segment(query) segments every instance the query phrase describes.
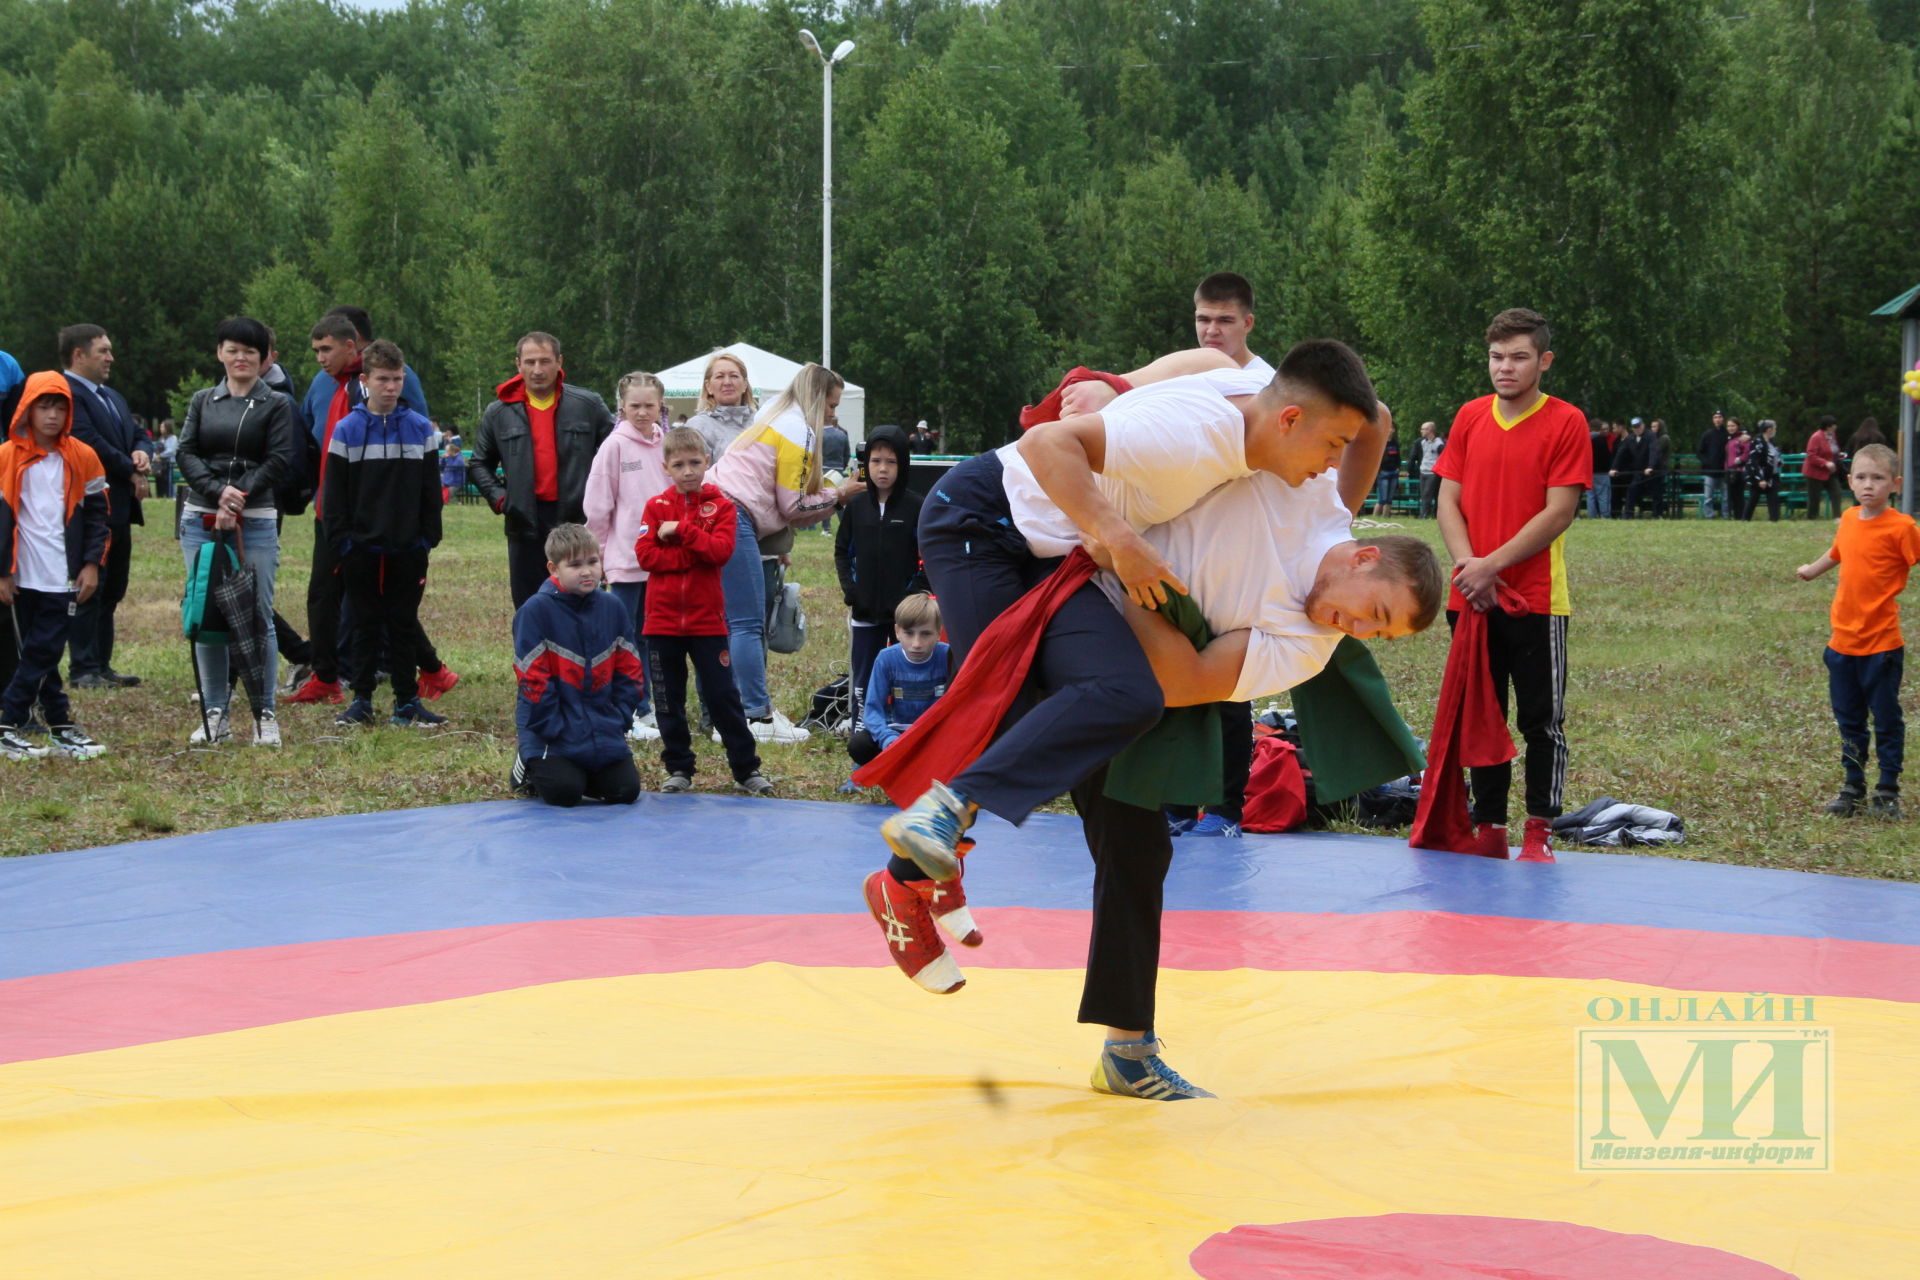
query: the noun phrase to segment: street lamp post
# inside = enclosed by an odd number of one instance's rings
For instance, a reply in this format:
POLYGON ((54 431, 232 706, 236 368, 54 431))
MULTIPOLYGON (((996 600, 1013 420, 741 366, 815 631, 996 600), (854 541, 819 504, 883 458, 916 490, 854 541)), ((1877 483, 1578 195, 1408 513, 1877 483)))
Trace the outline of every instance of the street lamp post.
POLYGON ((831 368, 832 196, 832 69, 854 51, 855 43, 844 39, 828 56, 810 30, 802 29, 799 33, 802 42, 821 62, 823 69, 823 102, 822 255, 821 279, 822 299, 822 330, 820 364, 831 368))

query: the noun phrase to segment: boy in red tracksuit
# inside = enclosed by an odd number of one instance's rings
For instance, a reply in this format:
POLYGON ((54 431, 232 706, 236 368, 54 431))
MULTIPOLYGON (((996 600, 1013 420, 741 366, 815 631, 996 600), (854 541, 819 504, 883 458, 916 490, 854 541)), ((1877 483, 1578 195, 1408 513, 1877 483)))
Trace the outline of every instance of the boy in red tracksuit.
POLYGON ((676 426, 662 440, 662 459, 675 486, 646 502, 634 553, 649 577, 643 626, 663 762, 670 776, 661 790, 672 793, 690 791, 696 762, 686 715, 687 661, 693 662, 737 785, 748 794, 769 794, 773 784, 760 773, 760 762, 729 665, 728 632, 720 573, 735 547, 735 508, 719 488, 704 482, 709 460, 705 439, 694 429, 676 426))

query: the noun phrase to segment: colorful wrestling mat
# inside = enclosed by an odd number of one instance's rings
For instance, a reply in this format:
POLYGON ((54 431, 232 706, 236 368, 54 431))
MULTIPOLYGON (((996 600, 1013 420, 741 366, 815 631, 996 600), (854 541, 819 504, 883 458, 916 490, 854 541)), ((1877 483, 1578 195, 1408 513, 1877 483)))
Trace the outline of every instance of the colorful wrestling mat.
POLYGON ((961 956, 971 983, 952 998, 923 994, 890 966, 859 898, 859 878, 877 862, 879 807, 646 795, 630 810, 495 803, 280 824, 0 863, 0 1277, 53 1278, 530 1277, 1321 1278, 1377 1280, 1913 1280, 1920 1270, 1920 887, 1589 852, 1546 867, 1410 851, 1389 840, 1305 835, 1177 843, 1158 1027, 1173 1065, 1222 1100, 1160 1105, 1097 1095, 1086 1087, 1098 1033, 1074 1024, 1091 871, 1073 819, 981 825, 968 885, 987 945, 961 956))

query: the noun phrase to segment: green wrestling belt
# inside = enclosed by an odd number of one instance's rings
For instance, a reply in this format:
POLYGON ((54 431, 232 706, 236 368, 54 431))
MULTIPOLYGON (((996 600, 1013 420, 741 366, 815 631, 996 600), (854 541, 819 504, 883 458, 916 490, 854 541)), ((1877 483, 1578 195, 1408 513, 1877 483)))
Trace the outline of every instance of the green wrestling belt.
MULTIPOLYGON (((1366 645, 1345 636, 1324 670, 1291 690, 1305 761, 1313 774, 1315 799, 1329 803, 1425 768, 1425 759, 1415 738, 1395 708, 1386 681, 1366 645)), ((1217 704, 1168 709, 1154 728, 1121 751, 1109 764, 1104 792, 1108 798, 1141 808, 1157 809, 1167 805, 1216 805, 1222 800, 1223 757, 1217 704)), ((1213 639, 1212 631, 1190 596, 1172 594, 1159 611, 1199 650, 1213 639)))

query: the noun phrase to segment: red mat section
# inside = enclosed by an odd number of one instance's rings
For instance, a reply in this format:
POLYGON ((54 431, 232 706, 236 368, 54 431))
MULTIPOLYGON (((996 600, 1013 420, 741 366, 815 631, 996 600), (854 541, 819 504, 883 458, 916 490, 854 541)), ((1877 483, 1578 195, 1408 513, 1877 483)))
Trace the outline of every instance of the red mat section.
MULTIPOLYGON (((887 963, 881 940, 865 914, 614 918, 541 922, 386 935, 176 957, 0 981, 0 1063, 50 1057, 576 979, 782 963, 804 966, 879 967, 887 963)), ((1869 998, 1920 1004, 1920 948, 1893 944, 1415 912, 1303 914, 1187 911, 1167 914, 1162 963, 1176 969, 1338 970, 1614 979, 1687 991, 1726 991, 1869 998)), ((980 911, 988 943, 962 960, 981 968, 1079 968, 1085 962, 1087 912, 1008 907, 980 911)))

